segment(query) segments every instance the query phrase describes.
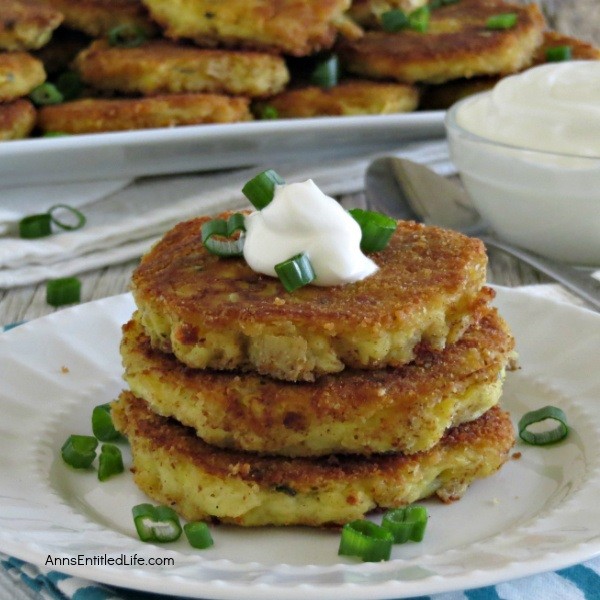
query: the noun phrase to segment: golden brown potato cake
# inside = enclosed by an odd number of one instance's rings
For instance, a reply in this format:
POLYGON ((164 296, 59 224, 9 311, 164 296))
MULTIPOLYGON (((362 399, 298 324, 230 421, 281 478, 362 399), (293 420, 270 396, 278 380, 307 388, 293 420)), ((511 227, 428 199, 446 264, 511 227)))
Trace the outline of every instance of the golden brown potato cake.
POLYGON ((419 103, 419 92, 414 85, 392 82, 379 82, 359 79, 344 81, 330 88, 312 86, 300 87, 286 90, 262 103, 256 105, 256 113, 261 114, 266 107, 274 107, 279 118, 301 118, 323 116, 340 116, 385 114, 414 111, 419 103))
POLYGON ((352 4, 348 12, 349 16, 357 22, 364 26, 371 27, 378 25, 380 15, 391 10, 400 10, 409 13, 428 4, 428 0, 353 0, 352 4))
POLYGON ((441 441, 429 451, 410 455, 397 454, 375 455, 369 457, 336 455, 319 458, 262 457, 254 454, 216 448, 205 443, 191 429, 151 412, 144 402, 125 391, 112 405, 112 415, 117 429, 128 437, 133 457, 134 480, 138 487, 155 501, 171 506, 189 521, 215 519, 244 526, 277 525, 281 526, 298 525, 319 526, 345 523, 363 517, 374 509, 399 507, 435 494, 444 502, 459 500, 473 481, 493 474, 504 464, 514 443, 514 432, 509 415, 498 407, 492 408, 478 419, 448 431, 441 441))
MULTIPOLYGON (((471 79, 459 79, 439 85, 428 86, 422 93, 420 107, 425 110, 435 110, 446 109, 459 100, 470 95, 491 89, 503 77, 497 76, 475 77, 471 79)), ((600 60, 600 49, 584 41, 552 31, 545 31, 543 43, 535 53, 532 66, 543 64, 548 61, 547 54, 548 50, 562 46, 568 46, 571 50, 572 60, 600 60)))
POLYGON ((62 14, 50 7, 44 6, 31 0, 0 0, 0 49, 12 51, 38 49, 49 41, 54 30, 59 26, 63 19, 62 14))
POLYGON ((135 99, 85 99, 40 107, 38 114, 38 124, 43 132, 60 132, 70 134, 97 133, 101 132, 131 130, 211 123, 224 123, 244 121, 251 119, 247 99, 213 94, 171 94, 135 99))
POLYGON ((261 453, 291 456, 316 456, 334 453, 353 453, 366 454, 388 452, 412 453, 427 450, 437 443, 447 429, 480 416, 498 401, 502 390, 503 373, 512 356, 514 343, 506 325, 494 309, 471 326, 459 341, 438 353, 421 347, 412 363, 401 368, 372 371, 347 370, 339 374, 321 377, 315 382, 281 382, 252 373, 227 373, 186 367, 173 356, 153 349, 141 325, 134 319, 124 326, 121 352, 125 369, 124 378, 133 394, 147 402, 153 411, 192 427, 205 442, 222 447, 261 453))
POLYGON ((81 76, 83 81, 98 89, 149 95, 160 93, 206 92, 258 97, 274 94, 282 90, 290 79, 284 59, 278 56, 262 52, 213 49, 206 49, 178 44, 165 40, 149 41, 140 46, 132 48, 110 46, 106 40, 96 40, 76 57, 74 66, 81 76))
POLYGON ((21 97, 28 95, 34 88, 43 83, 46 79, 46 74, 42 62, 27 52, 14 51, 16 52, 0 52, 0 102, 9 102, 21 97))
POLYGON ((30 101, 26 99, 18 99, 14 101, 6 103, 0 103, 0 141, 20 139, 28 137, 34 128, 36 120, 36 110, 30 101))
POLYGON ((335 40, 338 28, 343 25, 350 0, 306 0, 302 2, 295 0, 236 0, 216 3, 211 0, 143 0, 151 15, 163 29, 166 36, 175 39, 190 39, 203 46, 225 45, 264 49, 297 56, 305 56, 331 47, 335 40))
POLYGON ((512 4, 499 0, 462 0, 457 3, 441 7, 432 11, 429 27, 426 33, 406 29, 393 33, 372 30, 357 40, 340 40, 338 49, 341 62, 348 71, 364 76, 376 78, 388 78, 409 82, 441 83, 453 79, 483 75, 506 74, 518 71, 531 64, 534 53, 542 42, 545 24, 543 16, 536 4, 525 5, 512 4), (516 25, 508 29, 490 29, 486 27, 487 18, 504 13, 515 13, 517 17, 516 25))
POLYGON ((158 29, 149 17, 145 8, 140 0, 36 0, 42 3, 52 7, 64 14, 64 24, 71 28, 81 31, 92 37, 102 37, 117 26, 130 26, 137 27, 149 35, 154 35, 158 29))
POLYGON ((487 257, 481 241, 447 230, 400 220, 387 248, 370 256, 380 268, 374 274, 356 283, 332 287, 306 286, 291 293, 286 292, 279 280, 253 271, 242 258, 220 258, 208 252, 201 243, 200 228, 210 217, 200 217, 177 225, 145 255, 132 277, 132 291, 141 315, 141 320, 155 347, 174 354, 189 367, 254 370, 284 380, 313 380, 315 376, 342 371, 345 366, 373 369, 404 364, 413 359, 415 346, 423 339, 437 349, 458 338, 489 299, 492 290, 481 291, 485 282, 487 257))

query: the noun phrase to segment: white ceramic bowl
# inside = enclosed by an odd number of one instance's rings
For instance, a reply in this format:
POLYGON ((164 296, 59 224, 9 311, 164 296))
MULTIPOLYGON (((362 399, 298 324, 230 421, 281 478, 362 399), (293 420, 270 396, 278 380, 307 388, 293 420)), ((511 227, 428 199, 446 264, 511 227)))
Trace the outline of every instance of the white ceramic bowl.
POLYGON ((475 207, 501 238, 551 258, 582 265, 600 265, 600 157, 585 157, 526 149, 486 139, 466 130, 457 123, 456 115, 466 104, 475 100, 475 95, 459 101, 448 110, 445 121, 451 156, 475 207))

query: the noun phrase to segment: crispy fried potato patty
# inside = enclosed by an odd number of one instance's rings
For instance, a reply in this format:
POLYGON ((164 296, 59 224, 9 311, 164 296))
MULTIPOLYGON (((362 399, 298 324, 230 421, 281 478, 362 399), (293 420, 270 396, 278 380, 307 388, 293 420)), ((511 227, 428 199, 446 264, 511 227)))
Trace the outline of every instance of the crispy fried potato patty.
POLYGON ((124 326, 121 350, 125 371, 124 378, 133 393, 147 402, 152 410, 194 428, 203 441, 222 447, 255 452, 291 456, 316 456, 335 453, 352 453, 365 454, 388 452, 412 453, 427 450, 439 441, 446 429, 478 417, 497 402, 501 394, 504 369, 511 357, 514 343, 506 325, 494 309, 477 323, 471 326, 460 340, 440 353, 421 348, 414 362, 398 369, 370 371, 348 370, 336 375, 325 376, 312 383, 281 382, 254 374, 235 374, 187 368, 172 356, 153 349, 141 325, 134 319, 124 326))
POLYGON ((302 2, 295 0, 236 0, 215 3, 211 0, 143 0, 151 15, 162 27, 166 36, 175 39, 190 39, 203 46, 225 45, 264 49, 297 56, 304 56, 331 47, 335 40, 337 31, 337 22, 343 21, 345 12, 350 5, 350 0, 306 0, 302 2))
POLYGON ((542 42, 545 21, 536 4, 522 5, 508 3, 501 0, 462 0, 457 3, 451 4, 432 11, 428 31, 423 33, 407 29, 397 32, 370 31, 358 40, 340 39, 338 50, 343 66, 352 73, 375 78, 389 78, 401 81, 439 83, 458 78, 481 75, 504 74, 515 72, 531 64, 534 52, 542 42), (486 26, 488 18, 502 13, 514 13, 518 16, 516 25, 508 29, 491 29, 486 26))
POLYGON ((27 52, 16 51, 14 52, 0 52, 0 102, 9 102, 21 97, 28 95, 33 89, 44 82, 46 78, 46 74, 42 62, 27 52))
MULTIPOLYGON (((428 86, 422 94, 420 107, 425 110, 433 110, 446 109, 459 100, 470 95, 492 89, 501 78, 500 76, 483 76, 470 79, 458 79, 439 85, 428 86)), ((548 63, 547 52, 553 48, 565 46, 571 49, 571 60, 600 60, 600 49, 589 43, 552 31, 545 31, 542 45, 536 50, 533 60, 533 66, 548 63)))
POLYGON ((26 138, 34 128, 36 120, 36 111, 32 103, 26 99, 18 99, 14 101, 6 103, 0 103, 0 139, 2 141, 26 138))
POLYGON ((59 26, 63 19, 62 14, 51 8, 30 0, 0 0, 0 49, 13 51, 18 50, 31 50, 40 48, 49 41, 54 30, 59 26))
POLYGON ((458 500, 474 480, 491 475, 501 467, 514 443, 514 432, 509 415, 496 406, 476 420, 452 429, 432 450, 412 455, 392 454, 367 457, 335 455, 314 459, 302 458, 262 457, 254 454, 214 448, 198 438, 193 430, 151 412, 145 402, 124 391, 118 400, 112 403, 112 415, 116 428, 128 437, 132 449, 134 479, 138 487, 155 501, 169 505, 189 520, 215 519, 244 526, 281 525, 301 525, 318 526, 345 523, 363 516, 374 509, 399 507, 435 494, 445 502, 458 500))
POLYGON ((154 34, 158 29, 149 17, 145 8, 139 0, 36 0, 59 10, 64 16, 64 24, 73 29, 83 32, 92 37, 100 37, 105 35, 114 28, 118 26, 131 26, 139 28, 148 35, 154 34))
POLYGON ((316 86, 309 86, 286 90, 268 99, 263 105, 258 107, 259 113, 266 105, 275 108, 280 118, 307 118, 321 116, 343 116, 373 114, 389 114, 416 110, 419 100, 419 93, 416 87, 408 84, 389 82, 380 82, 365 80, 348 80, 330 88, 323 88, 316 86))
POLYGON ((422 339, 438 350, 458 338, 494 293, 488 288, 482 291, 485 282, 487 258, 483 243, 451 231, 410 222, 399 222, 390 242, 384 250, 370 255, 380 269, 366 279, 352 284, 330 287, 307 286, 289 294, 278 280, 253 271, 242 258, 222 259, 207 251, 202 244, 200 228, 210 217, 200 217, 178 224, 144 256, 132 277, 132 290, 143 324, 155 347, 174 354, 189 367, 202 368, 254 370, 284 380, 312 380, 318 375, 342 371, 345 366, 370 369, 401 365, 412 360, 415 347, 422 339))
POLYGON ((284 59, 271 54, 256 52, 198 48, 179 44, 165 40, 151 40, 135 48, 113 47, 105 40, 96 40, 76 58, 74 65, 84 81, 97 89, 149 95, 160 93, 206 92, 257 97, 275 94, 282 90, 290 79, 284 59))
POLYGON ((248 99, 241 97, 228 97, 221 94, 174 94, 132 99, 85 99, 41 107, 38 113, 38 125, 44 132, 58 132, 77 134, 142 129, 211 123, 221 123, 245 121, 252 118, 248 105, 248 99))

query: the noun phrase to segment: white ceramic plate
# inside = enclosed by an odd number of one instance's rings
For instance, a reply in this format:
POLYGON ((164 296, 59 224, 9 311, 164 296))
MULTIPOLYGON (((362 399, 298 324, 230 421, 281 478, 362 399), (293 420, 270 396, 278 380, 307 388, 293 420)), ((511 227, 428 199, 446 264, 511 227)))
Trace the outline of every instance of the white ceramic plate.
POLYGON ((101 179, 119 179, 158 174, 192 172, 254 165, 275 159, 288 160, 305 156, 313 160, 360 155, 397 149, 404 141, 444 135, 443 110, 379 116, 333 117, 194 126, 10 141, 0 143, 0 186, 9 187, 101 179))
POLYGON ((549 403, 563 407, 573 428, 568 439, 556 446, 544 448, 516 445, 522 458, 510 461, 498 474, 474 484, 462 500, 449 506, 429 500, 430 521, 425 541, 395 547, 391 562, 367 564, 337 557, 338 534, 332 531, 262 528, 249 530, 222 526, 213 528, 214 547, 205 551, 192 550, 184 540, 159 547, 138 541, 129 512, 134 504, 146 500, 127 473, 100 484, 93 473, 79 473, 63 465, 58 451, 69 433, 89 433, 92 407, 115 398, 122 386, 118 346, 121 326, 134 309, 129 295, 77 306, 26 324, 0 336, 0 550, 39 565, 51 566, 57 558, 69 558, 75 563, 58 569, 86 578, 130 588, 193 597, 232 599, 377 599, 407 597, 491 584, 569 565, 600 553, 600 520, 597 513, 600 484, 600 375, 597 361, 600 336, 600 315, 532 296, 523 292, 500 289, 497 302, 517 337, 522 369, 509 374, 503 401, 517 420, 522 413, 549 403), (174 560, 174 566, 140 566, 139 559, 174 560), (130 563, 124 566, 103 566, 109 558, 130 563))

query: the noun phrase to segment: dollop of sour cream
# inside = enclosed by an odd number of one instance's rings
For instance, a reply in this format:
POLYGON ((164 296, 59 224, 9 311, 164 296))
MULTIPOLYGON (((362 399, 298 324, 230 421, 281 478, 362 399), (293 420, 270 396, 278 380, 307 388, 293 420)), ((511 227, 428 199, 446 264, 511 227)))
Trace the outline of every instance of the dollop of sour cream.
POLYGON ((303 252, 307 254, 316 276, 313 285, 332 286, 350 283, 366 278, 378 269, 377 265, 360 250, 361 228, 336 200, 324 194, 312 180, 276 186, 273 200, 263 209, 249 214, 245 220, 246 233, 243 252, 245 260, 254 271, 276 277, 275 265, 303 252))
POLYGON ((462 105, 456 115, 457 123, 465 129, 482 137, 496 141, 531 149, 583 156, 600 157, 600 61, 589 60, 550 63, 529 69, 519 74, 503 78, 491 91, 477 96, 462 105))

